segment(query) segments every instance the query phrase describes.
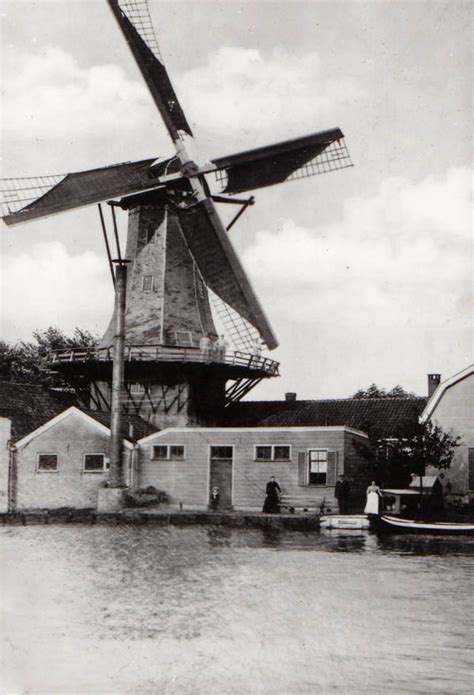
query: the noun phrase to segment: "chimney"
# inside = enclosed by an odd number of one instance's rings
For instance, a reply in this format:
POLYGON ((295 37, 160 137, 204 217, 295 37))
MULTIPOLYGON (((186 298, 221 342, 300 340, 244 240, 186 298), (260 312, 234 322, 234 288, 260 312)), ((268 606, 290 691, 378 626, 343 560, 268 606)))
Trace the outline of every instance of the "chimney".
POLYGON ((439 385, 441 380, 441 375, 439 374, 428 374, 428 397, 430 398, 433 394, 436 389, 439 385))
POLYGON ((297 398, 297 394, 293 392, 289 392, 285 393, 285 401, 288 402, 295 402, 297 398))

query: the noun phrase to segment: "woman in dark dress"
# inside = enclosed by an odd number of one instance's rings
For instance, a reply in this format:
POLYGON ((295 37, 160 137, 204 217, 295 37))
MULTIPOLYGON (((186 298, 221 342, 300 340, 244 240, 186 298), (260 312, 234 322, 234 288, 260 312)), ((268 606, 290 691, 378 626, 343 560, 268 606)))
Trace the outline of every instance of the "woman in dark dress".
POLYGON ((262 511, 265 513, 280 513, 280 501, 281 489, 279 485, 276 481, 273 475, 270 480, 266 486, 266 495, 262 511))

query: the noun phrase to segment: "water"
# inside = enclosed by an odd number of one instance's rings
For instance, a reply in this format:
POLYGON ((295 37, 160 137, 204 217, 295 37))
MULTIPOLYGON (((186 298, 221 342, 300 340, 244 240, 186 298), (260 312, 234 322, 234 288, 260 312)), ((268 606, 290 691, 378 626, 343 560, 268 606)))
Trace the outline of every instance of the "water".
POLYGON ((472 691, 470 653, 472 613, 471 604, 474 540, 409 537, 378 539, 375 535, 332 531, 311 534, 203 527, 128 527, 53 525, 1 528, 1 579, 5 608, 2 617, 2 693, 37 695, 119 695, 123 694, 184 695, 282 695, 326 693, 467 693, 472 691))

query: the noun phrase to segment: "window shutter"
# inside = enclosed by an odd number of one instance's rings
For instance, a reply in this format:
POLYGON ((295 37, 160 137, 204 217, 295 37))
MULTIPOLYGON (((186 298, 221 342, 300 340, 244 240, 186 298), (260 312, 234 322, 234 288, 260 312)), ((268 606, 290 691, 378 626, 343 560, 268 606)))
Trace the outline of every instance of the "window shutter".
POLYGON ((474 448, 468 448, 468 485, 470 491, 474 490, 474 448))
POLYGON ((337 451, 328 451, 327 460, 327 477, 326 486, 335 486, 337 477, 337 451))
POLYGON ((298 451, 298 486, 307 486, 307 477, 308 467, 306 457, 306 452, 302 451, 298 451))

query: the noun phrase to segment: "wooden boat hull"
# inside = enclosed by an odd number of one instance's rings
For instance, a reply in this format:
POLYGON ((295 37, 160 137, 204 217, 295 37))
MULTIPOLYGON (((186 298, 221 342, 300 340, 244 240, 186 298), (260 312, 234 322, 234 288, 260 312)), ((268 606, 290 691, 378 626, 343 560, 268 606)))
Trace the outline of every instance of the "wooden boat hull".
POLYGON ((380 531, 392 533, 414 533, 444 535, 474 535, 474 524, 470 523, 444 522, 435 522, 411 520, 384 515, 373 520, 373 526, 380 531))

